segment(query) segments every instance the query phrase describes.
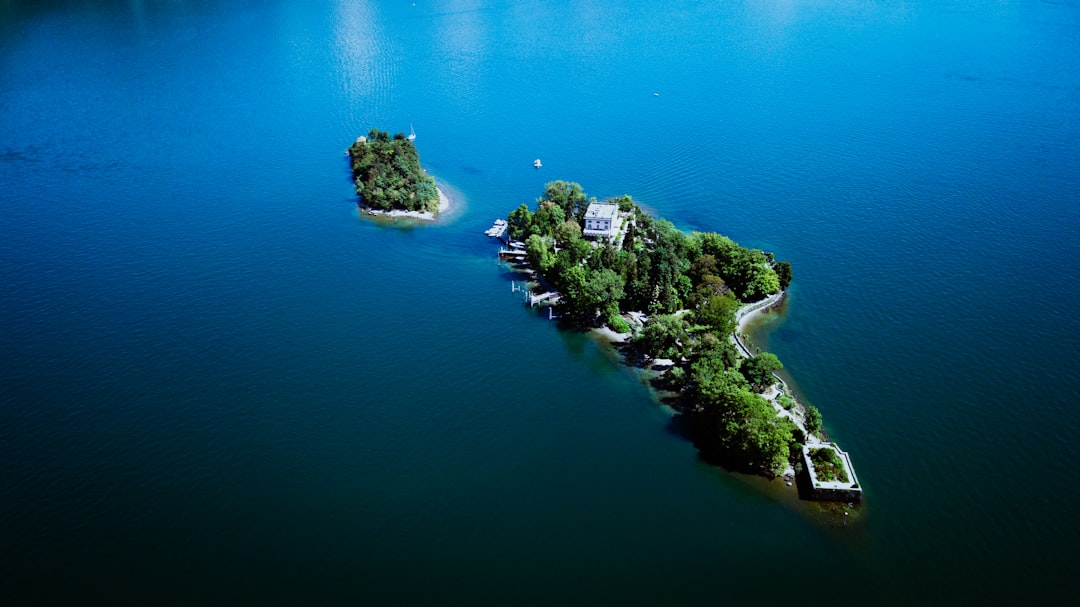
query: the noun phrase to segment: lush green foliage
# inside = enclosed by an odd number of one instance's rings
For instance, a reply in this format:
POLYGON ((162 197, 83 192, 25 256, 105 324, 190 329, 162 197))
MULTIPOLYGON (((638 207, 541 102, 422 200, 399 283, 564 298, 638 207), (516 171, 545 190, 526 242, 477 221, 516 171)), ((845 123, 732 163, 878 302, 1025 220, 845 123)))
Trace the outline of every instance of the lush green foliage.
POLYGON ((814 405, 808 405, 806 408, 806 418, 804 424, 808 432, 815 434, 818 433, 822 425, 822 417, 819 410, 814 405))
POLYGON ((635 343, 644 354, 652 358, 663 358, 677 360, 682 359, 684 354, 689 352, 691 341, 689 324, 679 316, 669 315, 658 315, 650 318, 636 338, 635 343))
POLYGON ((819 481, 838 481, 846 483, 851 481, 839 456, 833 448, 817 448, 810 450, 810 459, 814 467, 815 473, 819 481))
POLYGON ((610 316, 607 323, 610 328, 617 333, 627 333, 631 330, 627 321, 620 316, 616 314, 610 316))
POLYGON ((726 286, 733 291, 740 301, 747 302, 756 301, 780 290, 780 282, 777 274, 766 255, 761 251, 741 247, 728 238, 714 233, 695 233, 690 236, 689 247, 705 256, 711 256, 711 260, 696 259, 697 262, 707 261, 707 267, 697 270, 702 277, 712 273, 722 279, 726 286))
POLYGON ((784 261, 776 263, 773 267, 778 277, 780 289, 787 289, 792 279, 792 272, 791 263, 784 261))
POLYGON ((617 205, 627 226, 621 247, 586 240, 582 234, 582 221, 589 204, 597 199, 588 197, 578 183, 561 181, 548 182, 534 209, 523 203, 508 215, 509 237, 526 242, 529 261, 562 296, 567 315, 587 324, 596 324, 621 311, 639 310, 654 314, 670 314, 686 307, 695 313, 696 322, 715 332, 726 335, 734 329, 734 313, 740 303, 753 301, 780 290, 779 277, 764 252, 743 248, 727 238, 714 233, 697 233, 687 236, 667 221, 653 219, 625 195, 610 200, 617 205))
POLYGON ((373 129, 368 135, 366 141, 358 140, 348 149, 355 188, 364 205, 377 210, 437 211, 439 202, 435 182, 421 167, 415 145, 402 133, 395 134, 392 139, 388 133, 373 129))
POLYGON ((741 374, 713 359, 705 359, 693 365, 690 382, 694 405, 688 412, 697 427, 710 442, 714 441, 723 452, 749 469, 771 474, 779 474, 788 460, 791 447, 795 442, 794 425, 789 418, 778 418, 772 404, 750 390, 741 374))
POLYGON ((735 314, 739 307, 738 301, 729 294, 715 295, 704 301, 696 311, 696 321, 718 335, 729 335, 733 333, 736 327, 735 314))
POLYGON ((754 389, 759 392, 764 391, 767 387, 776 383, 776 379, 772 374, 783 368, 782 364, 774 354, 767 352, 763 352, 744 361, 741 368, 742 373, 747 380, 754 389))
POLYGON ((776 381, 771 374, 783 366, 773 354, 764 353, 747 360, 742 357, 730 339, 736 327, 735 314, 741 304, 755 301, 780 290, 781 276, 790 281, 790 265, 775 262, 763 252, 741 247, 728 238, 712 233, 684 234, 668 221, 654 219, 638 207, 628 195, 613 199, 627 225, 621 247, 587 240, 582 236, 582 221, 590 200, 577 183, 557 181, 548 183, 534 210, 524 203, 508 215, 509 237, 525 241, 528 261, 562 297, 563 315, 590 326, 606 322, 621 333, 626 325, 619 312, 646 311, 650 316, 633 342, 645 358, 670 359, 674 365, 668 372, 668 388, 681 390, 686 404, 683 410, 698 438, 748 469, 775 475, 787 463, 792 445, 803 436, 789 418, 778 418, 772 405, 757 393, 776 381))

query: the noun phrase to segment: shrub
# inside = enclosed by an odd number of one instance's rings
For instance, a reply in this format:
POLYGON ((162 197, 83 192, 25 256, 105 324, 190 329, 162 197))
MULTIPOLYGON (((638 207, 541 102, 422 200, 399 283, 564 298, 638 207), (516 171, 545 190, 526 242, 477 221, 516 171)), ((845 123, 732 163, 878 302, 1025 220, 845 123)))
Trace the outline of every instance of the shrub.
POLYGON ((628 333, 632 330, 629 325, 620 315, 614 314, 609 317, 607 325, 617 333, 623 334, 628 333))
POLYGON ((817 478, 822 481, 830 481, 851 482, 839 456, 833 448, 818 448, 810 450, 810 459, 814 467, 817 478))
POLYGON ((808 432, 815 434, 821 429, 822 419, 820 412, 817 408, 812 405, 807 405, 806 420, 805 424, 808 432))
POLYGON ((685 386, 686 380, 686 371, 681 367, 676 366, 667 371, 667 377, 670 381, 670 386, 676 390, 680 390, 685 386))

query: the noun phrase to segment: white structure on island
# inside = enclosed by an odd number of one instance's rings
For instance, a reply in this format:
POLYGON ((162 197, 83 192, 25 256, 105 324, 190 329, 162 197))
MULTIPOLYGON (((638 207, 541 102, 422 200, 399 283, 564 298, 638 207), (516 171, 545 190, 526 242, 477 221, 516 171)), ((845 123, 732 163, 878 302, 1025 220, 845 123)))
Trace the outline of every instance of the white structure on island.
POLYGON ((862 491, 850 460, 849 454, 843 451, 834 443, 809 443, 802 446, 804 468, 809 478, 809 492, 807 496, 811 499, 825 501, 839 501, 855 503, 862 502, 862 491), (813 452, 821 450, 834 450, 843 472, 847 478, 840 477, 829 480, 823 480, 819 478, 813 457, 813 452))
POLYGON ((589 204, 584 217, 584 223, 583 236, 593 238, 603 238, 614 240, 618 235, 621 224, 618 214, 618 204, 603 202, 595 202, 589 204))

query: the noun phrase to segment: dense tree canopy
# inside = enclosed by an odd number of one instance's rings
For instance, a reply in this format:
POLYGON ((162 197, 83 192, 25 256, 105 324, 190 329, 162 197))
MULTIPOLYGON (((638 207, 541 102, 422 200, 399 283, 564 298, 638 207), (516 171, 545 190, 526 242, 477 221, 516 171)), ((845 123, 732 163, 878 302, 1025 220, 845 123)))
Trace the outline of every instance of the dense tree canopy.
POLYGON ((439 202, 435 182, 421 167, 415 145, 402 133, 397 133, 391 138, 387 132, 372 129, 366 138, 360 138, 348 149, 355 189, 363 204, 373 209, 436 212, 439 202))
POLYGON ((792 272, 791 263, 784 261, 774 264, 774 269, 778 277, 779 288, 786 290, 792 279, 792 272))
POLYGON ((690 381, 694 405, 686 411, 699 433, 703 434, 706 441, 746 468, 773 475, 781 471, 789 458, 791 446, 795 443, 795 426, 789 419, 777 417, 775 410, 764 398, 752 392, 741 374, 716 359, 708 358, 693 364, 690 381))
POLYGON ((546 183, 544 195, 536 201, 541 207, 546 202, 555 204, 561 209, 565 211, 564 219, 569 220, 581 221, 584 217, 588 204, 587 198, 580 184, 559 180, 546 183))
MULTIPOLYGON (((757 301, 781 289, 780 283, 776 270, 762 251, 742 248, 729 238, 713 233, 695 233, 690 236, 690 248, 700 252, 701 257, 695 259, 692 267, 699 280, 711 274, 718 276, 735 294, 740 301, 747 302, 757 301)), ((790 280, 790 265, 787 265, 788 276, 790 280)))
POLYGON ((523 203, 508 218, 510 238, 525 241, 528 262, 539 271, 545 281, 560 292, 563 315, 587 326, 605 322, 620 331, 627 328, 619 313, 641 310, 650 316, 632 343, 645 358, 673 360, 668 386, 684 395, 684 413, 701 441, 749 469, 773 474, 783 467, 796 436, 794 424, 788 418, 778 418, 772 405, 758 393, 776 380, 771 374, 783 366, 774 355, 766 353, 744 360, 732 341, 738 307, 777 292, 790 281, 791 267, 785 262, 777 263, 762 251, 743 248, 728 238, 715 233, 684 234, 668 221, 653 219, 626 196, 609 200, 617 205, 627 225, 621 243, 594 242, 582 237, 582 221, 590 201, 579 184, 555 180, 547 184, 533 211, 523 203))
POLYGON ((652 358, 681 359, 689 350, 691 344, 690 327, 688 323, 679 316, 669 315, 655 315, 649 319, 636 339, 636 343, 643 353, 652 358))
POLYGON ((763 352, 755 356, 744 361, 741 367, 741 372, 750 384, 756 391, 760 392, 778 381, 772 374, 783 368, 782 364, 774 354, 767 352, 763 352))
POLYGON ((508 214, 509 238, 526 242, 529 262, 539 269, 547 282, 560 291, 568 314, 582 322, 591 323, 633 310, 655 314, 670 314, 684 308, 694 311, 697 322, 723 335, 734 330, 734 313, 740 303, 755 301, 780 290, 778 270, 789 280, 791 266, 782 261, 775 265, 762 251, 743 248, 728 238, 715 233, 683 234, 670 221, 653 219, 626 195, 608 200, 618 206, 626 227, 621 243, 595 242, 582 237, 582 219, 591 201, 579 184, 560 180, 547 183, 533 210, 525 203, 508 214), (584 275, 574 268, 579 265, 587 266, 584 275))

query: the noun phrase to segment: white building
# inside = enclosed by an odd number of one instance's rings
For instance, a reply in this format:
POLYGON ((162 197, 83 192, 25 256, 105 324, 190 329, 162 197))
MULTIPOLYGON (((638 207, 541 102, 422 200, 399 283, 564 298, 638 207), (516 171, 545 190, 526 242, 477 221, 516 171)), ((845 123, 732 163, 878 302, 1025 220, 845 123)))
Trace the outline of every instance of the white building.
POLYGON ((590 203, 585 214, 583 234, 586 237, 615 239, 618 235, 620 224, 617 205, 612 203, 590 203))

